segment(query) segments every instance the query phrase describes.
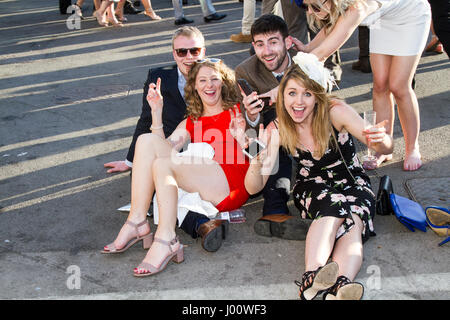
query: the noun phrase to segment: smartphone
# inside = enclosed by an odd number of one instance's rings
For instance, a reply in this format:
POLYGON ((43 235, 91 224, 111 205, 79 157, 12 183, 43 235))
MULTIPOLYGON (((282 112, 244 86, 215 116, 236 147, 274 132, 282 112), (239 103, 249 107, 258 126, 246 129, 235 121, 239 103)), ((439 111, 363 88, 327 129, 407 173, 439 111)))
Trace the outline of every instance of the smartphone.
MULTIPOLYGON (((255 91, 245 79, 239 79, 237 80, 240 86, 246 95, 248 95, 255 91)), ((264 106, 269 106, 270 100, 270 98, 268 97, 260 98, 260 100, 262 100, 264 104, 264 106)), ((262 103, 261 106, 263 106, 262 103)))
POLYGON ((256 139, 249 144, 247 148, 245 148, 242 150, 245 155, 249 158, 251 159, 255 158, 258 154, 266 148, 266 147, 263 143, 256 139))
POLYGON ((248 95, 255 91, 245 79, 237 79, 237 81, 239 85, 242 89, 246 95, 248 95))

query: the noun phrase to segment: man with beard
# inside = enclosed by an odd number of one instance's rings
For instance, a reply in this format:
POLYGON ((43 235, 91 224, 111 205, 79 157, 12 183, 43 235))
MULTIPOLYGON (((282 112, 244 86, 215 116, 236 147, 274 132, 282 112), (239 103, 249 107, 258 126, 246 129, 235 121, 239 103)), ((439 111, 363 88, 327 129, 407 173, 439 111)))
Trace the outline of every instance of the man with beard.
MULTIPOLYGON (((262 123, 265 127, 276 118, 275 106, 278 90, 278 86, 284 73, 291 64, 291 59, 297 52, 291 48, 293 42, 288 32, 287 24, 281 17, 270 14, 266 14, 255 20, 251 28, 252 44, 256 53, 244 61, 235 68, 236 79, 245 79, 255 92, 246 95, 242 90, 243 102, 245 109, 245 117, 249 126, 256 128, 262 123)), ((290 193, 290 185, 292 170, 292 161, 284 149, 280 148, 278 170, 271 175, 262 193, 264 198, 263 215, 254 225, 255 233, 264 236, 274 236, 285 239, 298 240, 304 240, 310 223, 297 216, 290 216, 287 204, 290 193)))

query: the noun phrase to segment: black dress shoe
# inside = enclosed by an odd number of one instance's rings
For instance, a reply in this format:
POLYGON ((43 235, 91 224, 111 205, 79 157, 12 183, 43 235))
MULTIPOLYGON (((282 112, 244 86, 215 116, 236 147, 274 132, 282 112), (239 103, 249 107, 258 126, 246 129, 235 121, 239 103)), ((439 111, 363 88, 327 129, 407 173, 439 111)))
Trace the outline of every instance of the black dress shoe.
POLYGON ((204 20, 207 24, 208 23, 215 20, 220 20, 226 17, 227 15, 225 14, 221 14, 215 13, 210 15, 209 15, 205 17, 204 16, 204 20))
POLYGON ((184 5, 188 5, 188 0, 182 0, 182 4, 184 5))
POLYGON ((131 2, 132 1, 128 1, 130 0, 126 1, 123 9, 125 15, 126 14, 137 14, 143 11, 144 10, 139 10, 135 8, 131 2))
POLYGON ((178 25, 189 24, 194 22, 194 20, 187 19, 186 17, 181 17, 183 18, 176 19, 174 23, 176 25, 178 25))
POLYGON ((225 239, 228 231, 229 223, 228 221, 220 220, 209 220, 198 227, 197 233, 202 239, 202 246, 205 250, 210 252, 214 252, 218 250, 222 244, 223 239, 225 239))

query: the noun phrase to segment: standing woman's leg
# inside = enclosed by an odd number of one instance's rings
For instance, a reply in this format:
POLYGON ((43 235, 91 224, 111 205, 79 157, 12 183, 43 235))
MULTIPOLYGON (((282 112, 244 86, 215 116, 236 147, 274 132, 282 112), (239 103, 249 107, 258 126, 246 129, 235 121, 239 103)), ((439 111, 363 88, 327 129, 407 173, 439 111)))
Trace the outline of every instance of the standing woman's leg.
POLYGON ((107 26, 108 24, 107 20, 106 19, 106 11, 108 7, 110 4, 109 0, 103 0, 100 5, 99 7, 93 14, 97 20, 98 24, 102 26, 107 26))
MULTIPOLYGON (((389 76, 393 57, 388 55, 370 53, 370 58, 373 75, 373 109, 377 114, 377 123, 387 120, 390 121, 386 129, 386 133, 392 137, 393 135, 394 118, 395 118, 393 95, 392 94, 389 87, 389 76)), ((392 159, 392 155, 387 155, 377 154, 377 164, 379 165, 383 162, 392 159)))
POLYGON ((415 56, 393 56, 389 76, 389 87, 395 98, 397 104, 399 117, 405 141, 405 157, 403 166, 403 170, 412 171, 419 169, 422 164, 418 141, 420 129, 420 120, 419 107, 416 95, 410 85, 420 59, 420 55, 415 56))
POLYGON ((110 0, 109 5, 106 10, 107 16, 107 21, 113 25, 113 26, 117 26, 119 27, 123 26, 123 24, 117 20, 117 19, 115 15, 114 2, 110 0))
POLYGON ((151 2, 150 0, 141 0, 142 3, 145 9, 144 14, 149 17, 153 20, 161 20, 161 17, 155 13, 155 12, 152 7, 151 2))

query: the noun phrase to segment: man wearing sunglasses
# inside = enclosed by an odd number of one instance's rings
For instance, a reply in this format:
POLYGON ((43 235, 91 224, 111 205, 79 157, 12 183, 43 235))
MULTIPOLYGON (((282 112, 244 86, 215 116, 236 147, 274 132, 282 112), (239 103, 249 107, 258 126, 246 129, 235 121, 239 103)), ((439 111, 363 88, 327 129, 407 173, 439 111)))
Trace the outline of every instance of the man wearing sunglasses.
MULTIPOLYGON (((279 83, 284 73, 291 64, 291 58, 298 52, 291 49, 292 43, 286 22, 280 17, 272 14, 266 14, 256 19, 251 28, 251 33, 255 54, 244 61, 235 68, 236 79, 245 79, 255 92, 248 94, 242 93, 245 110, 245 117, 250 127, 257 128, 261 122, 265 127, 276 118, 275 106, 279 83), (264 106, 260 105, 265 97, 264 106)), ((279 156, 278 171, 271 176, 262 192, 264 198, 263 217, 256 221, 254 229, 257 234, 268 237, 273 236, 285 239, 296 240, 304 240, 309 227, 310 222, 299 217, 289 215, 289 210, 287 204, 290 194, 290 183, 292 172, 292 162, 284 149, 280 148, 279 156)))
MULTIPOLYGON (((151 132, 150 127, 152 123, 151 109, 146 99, 148 92, 150 83, 156 83, 159 77, 161 80, 161 91, 164 101, 163 116, 163 128, 166 138, 170 135, 184 118, 186 113, 186 104, 184 100, 184 87, 190 70, 194 63, 198 60, 204 59, 206 50, 204 38, 200 30, 195 27, 189 27, 185 26, 176 30, 172 39, 172 53, 176 64, 171 66, 149 70, 148 77, 144 86, 142 113, 138 121, 132 141, 125 161, 115 161, 104 164, 104 166, 110 168, 107 173, 120 172, 131 170, 132 166, 137 138, 142 134, 151 132)), ((219 249, 226 234, 227 229, 227 225, 220 220, 210 220, 204 215, 189 211, 180 227, 194 238, 202 237, 203 248, 208 251, 213 252, 219 249)))

